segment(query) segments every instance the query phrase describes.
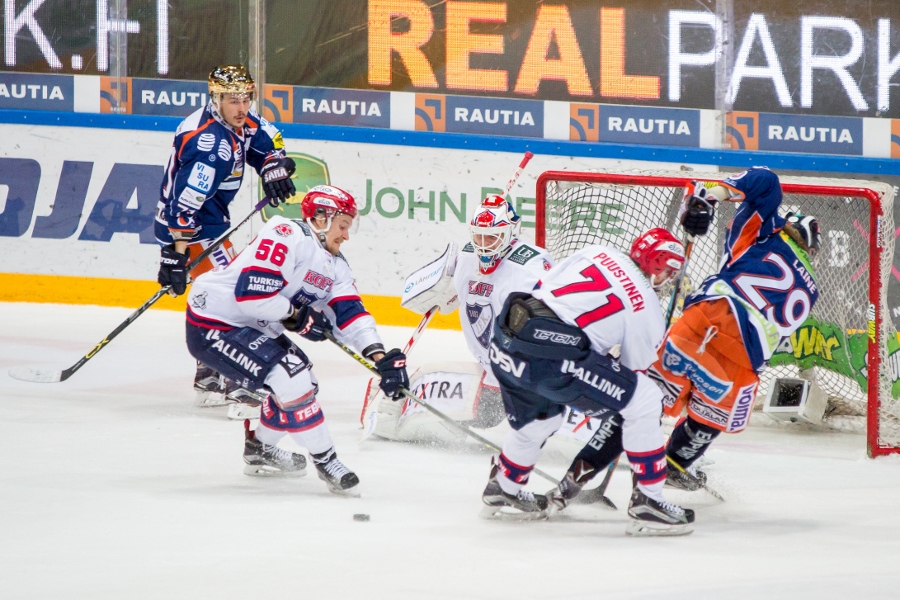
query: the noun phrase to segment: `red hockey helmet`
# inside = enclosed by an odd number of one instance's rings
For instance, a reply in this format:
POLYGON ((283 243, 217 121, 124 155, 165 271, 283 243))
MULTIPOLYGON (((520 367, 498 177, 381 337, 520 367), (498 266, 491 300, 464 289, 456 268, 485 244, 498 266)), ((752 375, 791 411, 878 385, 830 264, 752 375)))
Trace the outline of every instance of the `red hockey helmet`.
POLYGON ((643 233, 634 240, 630 253, 630 257, 647 276, 654 289, 658 289, 673 277, 683 268, 685 261, 685 251, 681 242, 665 228, 653 228, 643 233))
POLYGON ((350 194, 339 188, 328 185, 319 185, 310 189, 305 195, 301 203, 302 216, 314 231, 323 233, 329 230, 333 219, 336 215, 343 214, 350 216, 353 220, 352 233, 358 222, 356 218, 358 213, 355 200, 350 194), (320 217, 326 218, 325 228, 320 228, 315 225, 315 220, 320 217))

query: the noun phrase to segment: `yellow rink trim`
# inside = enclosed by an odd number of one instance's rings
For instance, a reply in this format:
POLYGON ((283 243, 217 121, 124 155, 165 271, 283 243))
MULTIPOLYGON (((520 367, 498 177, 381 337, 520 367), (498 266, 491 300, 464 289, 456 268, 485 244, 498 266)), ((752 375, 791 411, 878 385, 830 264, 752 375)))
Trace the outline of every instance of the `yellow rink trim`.
MULTIPOLYGON (((152 297, 159 288, 158 282, 150 281, 66 276, 0 273, 0 302, 15 302, 94 305, 121 307, 136 309, 152 297)), ((380 325, 416 326, 422 317, 401 307, 399 297, 372 295, 362 295, 362 302, 380 325)), ((184 311, 186 306, 186 296, 175 298, 166 295, 155 303, 151 309, 184 311)), ((456 313, 449 315, 436 314, 429 327, 441 329, 461 329, 456 313)))

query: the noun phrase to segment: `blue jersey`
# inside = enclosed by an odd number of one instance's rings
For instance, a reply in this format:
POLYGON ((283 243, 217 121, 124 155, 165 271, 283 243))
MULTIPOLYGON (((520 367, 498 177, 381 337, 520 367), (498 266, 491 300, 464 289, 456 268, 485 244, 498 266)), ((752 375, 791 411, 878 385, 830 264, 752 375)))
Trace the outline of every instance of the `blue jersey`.
POLYGON ((782 230, 785 220, 776 214, 782 199, 780 184, 775 174, 765 169, 755 168, 725 181, 744 193, 745 198, 728 228, 720 271, 705 279, 700 288, 686 299, 685 308, 709 300, 727 298, 738 321, 746 350, 754 369, 759 370, 772 355, 782 339, 796 331, 807 318, 820 293, 807 255, 782 230))
POLYGON ((193 237, 193 241, 217 238, 228 229, 230 217, 228 207, 241 185, 246 164, 258 171, 267 159, 284 157, 284 145, 279 131, 253 111, 249 113, 240 134, 224 122, 212 106, 208 104, 185 119, 178 127, 162 184, 155 225, 156 239, 163 244, 172 243, 171 229, 193 237))

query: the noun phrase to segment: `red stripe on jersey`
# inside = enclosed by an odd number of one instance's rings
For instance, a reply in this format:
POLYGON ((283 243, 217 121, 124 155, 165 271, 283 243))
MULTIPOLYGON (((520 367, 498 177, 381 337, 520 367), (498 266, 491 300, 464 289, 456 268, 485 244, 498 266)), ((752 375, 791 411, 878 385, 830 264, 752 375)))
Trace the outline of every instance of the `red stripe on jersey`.
POLYGON ((343 296, 341 297, 334 297, 328 302, 328 306, 331 307, 337 302, 342 301, 357 301, 361 302, 361 298, 358 296, 343 296))
POLYGON ((371 316, 370 313, 364 311, 352 317, 341 325, 340 324, 338 329, 343 330, 351 324, 357 320, 365 316, 371 316))

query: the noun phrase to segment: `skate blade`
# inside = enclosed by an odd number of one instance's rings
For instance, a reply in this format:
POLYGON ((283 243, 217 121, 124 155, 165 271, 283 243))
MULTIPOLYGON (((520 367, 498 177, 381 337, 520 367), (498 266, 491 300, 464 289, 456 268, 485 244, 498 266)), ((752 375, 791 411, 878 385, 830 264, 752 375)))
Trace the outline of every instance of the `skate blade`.
POLYGON ((264 465, 245 465, 243 472, 245 475, 263 477, 270 477, 291 478, 302 477, 306 475, 306 468, 296 471, 286 471, 264 465))
POLYGON ((333 494, 344 497, 353 498, 361 498, 361 493, 358 488, 358 485, 351 488, 345 490, 328 485, 328 490, 333 494))
POLYGON ((479 514, 480 518, 490 520, 496 520, 514 522, 544 520, 548 518, 553 510, 549 507, 545 511, 533 512, 523 512, 508 506, 496 506, 484 505, 479 514))
POLYGON ((244 404, 229 404, 227 417, 232 420, 238 420, 242 421, 246 419, 255 420, 260 418, 260 406, 252 406, 244 404))
POLYGON ((231 403, 226 399, 225 395, 219 392, 211 392, 197 391, 195 398, 195 406, 199 408, 209 408, 225 406, 231 403))
POLYGON ((631 519, 626 529, 626 534, 637 537, 685 536, 694 532, 691 524, 674 525, 641 520, 631 519))

